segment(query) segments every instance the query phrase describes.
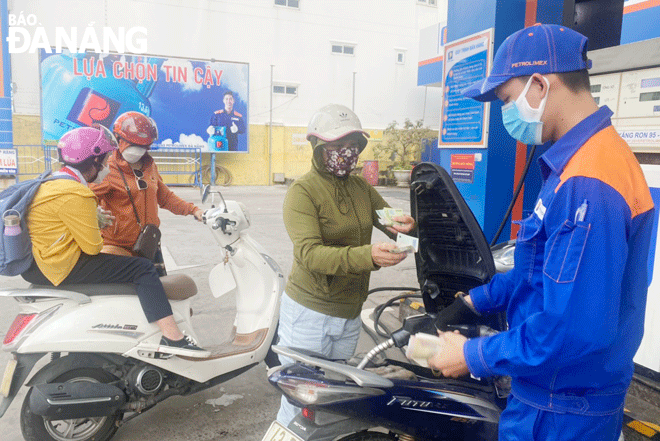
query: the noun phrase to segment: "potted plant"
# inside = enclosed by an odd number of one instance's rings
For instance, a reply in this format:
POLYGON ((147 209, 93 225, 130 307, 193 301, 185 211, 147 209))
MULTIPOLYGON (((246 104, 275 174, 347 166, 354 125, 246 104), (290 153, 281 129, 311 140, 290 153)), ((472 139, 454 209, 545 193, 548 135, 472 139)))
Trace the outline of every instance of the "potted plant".
POLYGON ((394 121, 388 125, 384 132, 385 142, 378 146, 374 147, 374 152, 377 157, 383 155, 393 162, 391 167, 398 186, 404 187, 409 186, 410 180, 410 173, 414 163, 420 161, 422 141, 425 139, 437 136, 435 132, 428 128, 423 126, 423 120, 413 122, 406 118, 401 128, 398 127, 398 123, 394 121))

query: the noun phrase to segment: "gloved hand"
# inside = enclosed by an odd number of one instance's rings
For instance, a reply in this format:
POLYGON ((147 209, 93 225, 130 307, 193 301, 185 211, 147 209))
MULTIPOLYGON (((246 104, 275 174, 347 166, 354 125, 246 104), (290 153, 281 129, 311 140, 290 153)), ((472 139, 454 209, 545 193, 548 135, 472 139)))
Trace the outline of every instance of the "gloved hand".
POLYGON ((230 130, 232 133, 236 133, 238 132, 238 128, 235 122, 232 122, 232 124, 230 128, 230 130))
POLYGON ((454 302, 440 311, 437 316, 434 324, 437 330, 442 331, 446 331, 448 325, 468 324, 480 315, 465 299, 465 293, 459 292, 454 302))
POLYGON ((111 211, 105 210, 101 207, 97 205, 97 219, 100 230, 101 229, 111 226, 114 223, 115 217, 111 215, 111 211))
POLYGON ((206 131, 209 136, 213 136, 215 134, 215 130, 214 126, 210 125, 206 130, 206 131))

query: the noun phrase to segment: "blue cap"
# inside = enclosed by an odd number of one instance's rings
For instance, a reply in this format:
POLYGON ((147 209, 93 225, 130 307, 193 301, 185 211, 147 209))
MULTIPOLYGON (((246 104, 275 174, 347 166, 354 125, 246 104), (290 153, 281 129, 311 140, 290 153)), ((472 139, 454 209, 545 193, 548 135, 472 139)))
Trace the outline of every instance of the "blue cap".
POLYGON ((537 24, 518 31, 507 37, 496 52, 490 74, 486 79, 478 81, 461 92, 464 96, 480 101, 493 101, 498 99, 495 93, 496 88, 514 77, 529 76, 535 73, 546 74, 576 71, 591 68, 591 61, 586 57, 588 38, 583 35, 564 26, 537 24))

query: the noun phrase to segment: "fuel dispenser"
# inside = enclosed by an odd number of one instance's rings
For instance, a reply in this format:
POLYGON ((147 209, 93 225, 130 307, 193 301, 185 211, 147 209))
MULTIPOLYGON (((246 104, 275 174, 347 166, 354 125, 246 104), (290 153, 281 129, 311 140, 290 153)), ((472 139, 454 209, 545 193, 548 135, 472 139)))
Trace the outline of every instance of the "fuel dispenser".
POLYGON ((593 63, 590 79, 592 94, 599 105, 607 105, 613 112, 612 122, 619 134, 625 139, 640 162, 650 188, 656 208, 655 230, 649 258, 649 288, 645 321, 645 331, 643 340, 634 360, 638 373, 660 381, 660 249, 658 249, 658 215, 660 211, 660 37, 639 42, 593 51, 588 54, 593 63))

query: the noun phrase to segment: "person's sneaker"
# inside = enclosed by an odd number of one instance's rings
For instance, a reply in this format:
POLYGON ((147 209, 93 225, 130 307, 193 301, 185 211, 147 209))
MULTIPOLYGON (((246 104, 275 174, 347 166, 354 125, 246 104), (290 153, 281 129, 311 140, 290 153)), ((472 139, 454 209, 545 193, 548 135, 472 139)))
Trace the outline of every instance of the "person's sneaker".
POLYGON ((208 351, 199 347, 192 337, 186 335, 180 340, 172 340, 164 336, 161 337, 160 344, 158 348, 158 352, 176 355, 179 355, 198 358, 207 358, 212 354, 208 351))

